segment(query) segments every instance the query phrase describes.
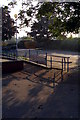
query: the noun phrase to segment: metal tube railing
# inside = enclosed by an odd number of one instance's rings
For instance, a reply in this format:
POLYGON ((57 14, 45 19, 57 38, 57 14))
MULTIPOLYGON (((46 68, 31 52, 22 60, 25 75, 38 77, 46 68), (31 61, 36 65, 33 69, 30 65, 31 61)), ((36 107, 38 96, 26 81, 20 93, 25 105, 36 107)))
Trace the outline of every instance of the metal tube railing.
MULTIPOLYGON (((25 51, 24 53, 24 57, 27 58, 29 57, 29 62, 30 60, 30 58, 31 58, 35 51, 35 56, 34 58, 31 59, 32 60, 35 58, 35 62, 39 63, 40 57, 44 59, 41 59, 45 61, 44 62, 47 68, 48 66, 48 64, 46 63, 50 62, 50 67, 53 68, 54 67, 53 63, 56 62, 63 64, 61 66, 63 67, 61 68, 63 72, 63 70, 67 70, 68 73, 69 71, 69 62, 70 64, 69 59, 70 57, 63 56, 53 55, 49 55, 46 51, 45 55, 44 56, 46 57, 43 57, 43 56, 44 53, 40 53, 42 52, 44 52, 40 50, 36 50, 34 51, 29 49, 30 50, 25 51), (55 60, 56 59, 58 58, 63 59, 61 60, 55 60), (48 55, 50 58, 50 60, 48 60, 48 55), (40 55, 41 54, 42 54, 42 56, 40 55), (38 58, 39 56, 39 60, 38 58), (37 62, 36 60, 37 58, 37 62), (54 59, 54 58, 55 58, 55 59, 54 59)), ((16 58, 22 55, 17 54, 13 51, 9 52, 6 53, 7 57, 12 57, 18 59, 16 58)))

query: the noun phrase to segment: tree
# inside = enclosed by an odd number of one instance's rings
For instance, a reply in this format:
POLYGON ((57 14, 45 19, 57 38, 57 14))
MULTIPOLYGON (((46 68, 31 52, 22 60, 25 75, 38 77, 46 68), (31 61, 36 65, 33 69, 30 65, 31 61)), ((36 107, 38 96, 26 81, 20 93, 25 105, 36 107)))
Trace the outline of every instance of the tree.
MULTIPOLYGON (((44 34, 44 39, 45 37, 47 35, 47 37, 51 37, 52 34, 52 37, 59 38, 63 38, 61 37, 65 38, 67 35, 67 34, 71 32, 72 33, 77 33, 79 32, 80 22, 79 15, 80 17, 80 3, 78 2, 41 2, 43 3, 38 2, 37 5, 34 6, 32 3, 32 0, 26 0, 28 1, 22 0, 22 7, 19 12, 18 17, 21 21, 20 26, 20 28, 27 26, 32 27, 32 32, 31 30, 32 37, 34 37, 36 41, 40 36, 40 39, 42 38, 43 40, 43 32, 44 34), (42 22, 43 17, 46 18, 47 27, 46 29, 45 22, 43 25, 42 22), (45 29, 43 29, 39 26, 41 26, 45 29), (46 35, 45 36, 45 30, 47 34, 46 35), (39 28, 39 29, 35 27, 38 26, 39 28), (38 34, 39 36, 37 36, 38 34), (39 30, 40 29, 42 30, 39 30)), ((12 5, 14 5, 14 3, 9 4, 12 5)))
POLYGON ((9 13, 11 12, 8 11, 8 7, 6 6, 5 5, 2 9, 2 40, 4 41, 12 38, 12 35, 13 37, 16 31, 16 26, 14 26, 14 20, 11 18, 9 13))
POLYGON ((49 22, 49 28, 50 32, 54 35, 53 36, 57 38, 57 37, 62 36, 66 36, 69 32, 70 34, 70 32, 75 34, 78 33, 79 33, 80 21, 79 17, 80 15, 80 9, 79 5, 80 7, 80 2, 70 2, 72 3, 68 2, 70 3, 66 2, 44 2, 39 9, 38 12, 37 16, 38 20, 43 16, 47 17, 47 18, 49 22))
POLYGON ((51 36, 51 33, 49 32, 48 25, 48 21, 46 17, 41 17, 41 19, 37 22, 35 22, 31 28, 31 30, 30 35, 34 38, 35 42, 36 40, 38 44, 39 42, 39 45, 42 41, 44 44, 45 41, 48 42, 51 36))

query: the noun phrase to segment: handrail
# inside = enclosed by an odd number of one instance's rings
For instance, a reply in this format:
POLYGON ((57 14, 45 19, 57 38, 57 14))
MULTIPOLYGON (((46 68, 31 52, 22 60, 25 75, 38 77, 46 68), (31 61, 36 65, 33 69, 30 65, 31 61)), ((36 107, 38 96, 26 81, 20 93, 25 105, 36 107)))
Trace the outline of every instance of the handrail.
MULTIPOLYGON (((57 62, 62 63, 61 61, 52 60, 52 62, 57 62)), ((63 60, 63 63, 71 63, 73 62, 64 62, 63 60)), ((51 60, 46 60, 49 61, 51 60)))
POLYGON ((71 58, 66 56, 59 56, 61 55, 57 56, 59 55, 53 55, 47 54, 47 56, 57 57, 66 58, 71 58))
MULTIPOLYGON (((45 58, 43 57, 45 61, 45 63, 47 68, 48 63, 48 61, 50 61, 50 67, 52 68, 53 65, 53 62, 58 62, 58 63, 61 63, 61 66, 62 66, 62 70, 66 70, 66 65, 67 65, 67 71, 69 71, 69 63, 72 63, 69 60, 70 57, 67 57, 68 56, 52 55, 46 52, 45 52, 45 58), (53 60, 54 57, 58 57, 58 58, 61 58, 61 60, 57 60, 57 59, 56 60, 55 59, 53 60), (48 56, 50 57, 50 60, 48 59, 48 56)), ((25 58, 29 57, 29 61, 31 58, 32 54, 31 54, 32 51, 30 49, 28 49, 29 50, 24 52, 25 55, 24 55, 25 58), (28 52, 28 56, 26 56, 27 52, 28 52), (26 53, 26 54, 25 54, 26 53)), ((11 52, 8 52, 6 53, 7 57, 10 57, 11 56, 11 57, 19 57, 19 55, 18 56, 16 55, 16 52, 12 51, 11 52), (14 54, 15 54, 15 55, 14 54)), ((37 56, 36 56, 36 59, 41 53, 38 52, 42 50, 36 50, 36 54, 37 56)), ((5 51, 4 51, 4 54, 5 54, 5 51)), ((43 54, 44 52, 42 54, 43 54)), ((41 57, 41 56, 40 57, 41 57)))

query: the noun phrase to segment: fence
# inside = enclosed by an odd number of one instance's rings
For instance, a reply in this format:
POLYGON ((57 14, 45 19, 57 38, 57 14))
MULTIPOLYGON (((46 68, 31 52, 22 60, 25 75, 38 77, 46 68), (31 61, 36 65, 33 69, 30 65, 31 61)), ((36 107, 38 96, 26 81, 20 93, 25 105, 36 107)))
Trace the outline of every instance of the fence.
MULTIPOLYGON (((33 62, 37 64, 37 65, 40 64, 38 65, 43 65, 47 68, 54 69, 59 69, 61 72, 61 78, 63 81, 63 71, 69 72, 69 64, 72 63, 68 60, 70 60, 70 57, 61 56, 53 55, 50 54, 45 51, 32 49, 26 49, 28 50, 24 49, 20 49, 22 50, 18 49, 18 51, 3 51, 3 55, 7 56, 7 58, 11 58, 15 60, 15 59, 19 60, 18 59, 30 62, 33 62)), ((54 72, 54 80, 53 84, 55 81, 55 76, 56 76, 54 72)))
POLYGON ((41 64, 43 64, 47 67, 51 68, 52 70, 52 68, 61 69, 62 71, 66 71, 69 72, 69 64, 72 63, 68 60, 70 60, 70 57, 61 56, 48 54, 47 52, 40 50, 30 49, 24 50, 26 49, 21 50, 23 49, 16 51, 18 52, 14 51, 3 51, 2 55, 4 55, 8 57, 8 58, 12 57, 10 58, 17 59, 26 60, 35 62, 41 64), (61 65, 58 65, 59 64, 61 65))

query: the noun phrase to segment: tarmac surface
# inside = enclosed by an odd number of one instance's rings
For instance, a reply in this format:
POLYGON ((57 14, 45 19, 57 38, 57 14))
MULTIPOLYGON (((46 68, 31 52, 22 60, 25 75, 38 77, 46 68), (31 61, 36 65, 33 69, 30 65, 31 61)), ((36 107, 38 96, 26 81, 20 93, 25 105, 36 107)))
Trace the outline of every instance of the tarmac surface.
MULTIPOLYGON (((79 94, 80 96, 79 85, 80 73, 78 69, 74 69, 66 75, 65 74, 64 79, 61 83, 61 81, 58 83, 54 85, 53 86, 53 82, 50 80, 53 80, 53 73, 54 71, 44 69, 41 67, 40 67, 26 63, 25 65, 24 63, 24 69, 21 71, 9 74, 3 75, 2 78, 2 114, 3 118, 44 118, 79 118, 79 94)), ((75 54, 75 55, 76 56, 72 55, 76 60, 77 61, 79 59, 78 55, 75 54)), ((77 64, 77 62, 75 62, 78 68, 79 60, 77 64)), ((54 72, 58 72, 60 71, 56 71, 54 72)))

